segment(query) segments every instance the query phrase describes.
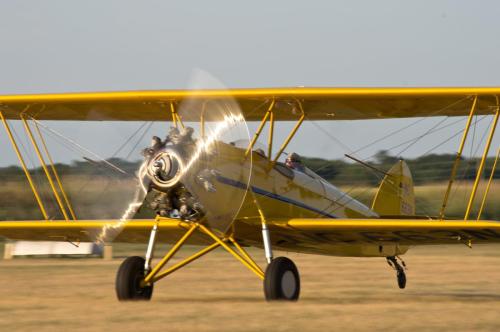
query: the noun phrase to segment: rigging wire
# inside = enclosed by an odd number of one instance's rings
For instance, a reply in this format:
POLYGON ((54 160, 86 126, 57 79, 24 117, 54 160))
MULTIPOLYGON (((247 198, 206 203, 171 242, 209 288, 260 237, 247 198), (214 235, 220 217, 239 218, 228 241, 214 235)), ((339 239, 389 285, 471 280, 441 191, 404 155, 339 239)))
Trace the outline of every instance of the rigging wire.
POLYGON ((396 156, 399 158, 401 155, 403 153, 408 150, 408 149, 414 145, 424 137, 425 137, 431 132, 435 129, 441 124, 448 120, 448 117, 446 117, 433 126, 423 134, 418 137, 411 143, 399 152, 396 156))
MULTIPOLYGON (((42 130, 50 139, 55 141, 70 151, 75 153, 85 158, 84 156, 90 154, 98 157, 98 159, 102 160, 104 164, 108 165, 112 163, 102 158, 93 152, 85 148, 84 147, 54 130, 43 124, 39 121, 35 120, 42 130)), ((73 197, 79 197, 82 193, 83 189, 87 187, 88 183, 95 177, 89 174, 86 180, 79 188, 75 188, 73 197)), ((110 183, 113 178, 109 172, 103 172, 102 174, 106 176, 104 180, 110 183)), ((113 164, 112 170, 117 170, 118 166, 113 164)), ((85 214, 81 210, 80 215, 85 214)), ((120 174, 124 174, 123 172, 119 171, 120 174)), ((85 212, 88 212, 88 209, 85 209, 85 212)), ((125 174, 130 175, 126 171, 125 174)))
MULTIPOLYGON (((148 125, 147 125, 135 144, 125 158, 127 161, 133 152, 142 141, 145 136, 149 131, 153 124, 153 121, 150 121, 148 125)), ((108 179, 108 181, 104 187, 101 191, 97 196, 97 200, 99 200, 109 189, 109 188, 113 182, 114 184, 114 178, 112 179, 108 179)), ((147 123, 146 121, 145 124, 147 123)))
MULTIPOLYGON (((430 129, 423 135, 419 135, 416 139, 412 139, 413 143, 405 148, 404 150, 399 153, 401 153, 408 149, 408 148, 419 140, 424 136, 427 136, 438 131, 448 127, 457 123, 461 121, 463 121, 463 119, 459 120, 436 129, 437 126, 444 122, 444 120, 448 119, 449 118, 445 118, 445 119, 440 121, 430 129)), ((421 208, 428 215, 430 215, 428 209, 427 211, 428 206, 426 207, 427 204, 419 204, 419 208, 421 208)), ((429 150, 422 156, 424 156, 431 152, 444 143, 441 143, 429 150)), ((422 203, 426 202, 421 198, 415 195, 416 201, 420 201, 422 203)), ((453 135, 452 137, 445 140, 446 143, 448 141, 457 135, 453 135)), ((403 142, 403 144, 398 144, 398 147, 407 143, 408 141, 407 142, 403 142)), ((393 190, 398 190, 398 188, 393 188, 393 190)), ((463 130, 460 130, 459 133, 463 132, 463 130)), ((391 150, 390 148, 389 151, 391 150)))
MULTIPOLYGON (((366 188, 362 192, 355 196, 350 198, 348 201, 334 209, 330 212, 334 212, 343 206, 365 194, 365 193, 373 188, 368 187, 364 187, 366 188)), ((436 129, 434 128, 444 122, 448 118, 445 118, 432 128, 426 134, 418 136, 417 140, 424 136, 436 131, 443 129, 450 125, 444 126, 442 128, 436 129)), ((359 183, 358 185, 354 185, 349 189, 343 193, 341 197, 337 199, 337 203, 356 189, 360 186, 359 183)), ((318 168, 313 171, 317 173, 320 170, 328 166, 330 164, 327 162, 325 162, 325 165, 318 168)), ((372 171, 378 179, 380 181, 383 177, 376 172, 372 170, 372 171)), ((464 120, 460 120, 455 122, 451 124, 451 125, 464 120)), ((335 141, 341 142, 338 139, 333 137, 335 141)), ((394 191, 399 190, 399 188, 393 188, 394 191)), ((425 211, 425 207, 421 206, 421 208, 425 211)), ((333 136, 326 134, 331 138, 333 136)), ((320 130, 324 133, 326 131, 320 130)), ((346 145, 342 144, 343 146, 347 147, 346 145)))
MULTIPOLYGON (((451 124, 449 124, 440 128, 436 129, 435 128, 442 123, 449 118, 445 118, 445 119, 440 121, 430 129, 424 134, 417 137, 411 145, 407 146, 404 150, 400 152, 400 154, 406 150, 412 145, 414 144, 423 137, 454 124, 458 123, 460 121, 456 121, 451 124)), ((427 156, 426 155, 447 142, 458 135, 463 132, 463 129, 458 132, 458 133, 453 135, 431 149, 425 152, 423 156, 427 156)), ((429 213, 426 206, 424 206, 429 204, 419 204, 419 208, 420 208, 425 211, 428 216, 430 214, 429 213)), ((415 196, 417 202, 418 201, 425 202, 424 200, 417 196, 415 196)), ((393 188, 393 190, 397 190, 399 188, 393 188)), ((404 144, 407 142, 403 143, 404 144)))
POLYGON ((100 161, 114 169, 123 174, 128 174, 128 173, 119 167, 108 161, 102 157, 86 148, 71 139, 66 137, 62 134, 54 130, 37 120, 33 118, 30 118, 42 127, 56 135, 61 138, 74 145, 74 146, 98 159, 100 161))
POLYGON ((134 132, 133 134, 128 137, 125 141, 111 156, 111 158, 116 157, 121 151, 133 138, 147 123, 148 122, 143 122, 134 132))
MULTIPOLYGON (((106 176, 106 183, 101 191, 97 196, 97 201, 104 194, 115 181, 116 180, 114 177, 106 176)), ((127 160, 148 131, 153 123, 152 121, 151 121, 144 131, 142 135, 139 138, 137 142, 132 149, 127 155, 124 160, 127 160)), ((127 139, 126 144, 130 142, 133 137, 143 128, 145 127, 148 122, 145 122, 127 139)), ((124 143, 112 156, 111 158, 115 157, 119 152, 121 150, 125 147, 124 143)), ((90 177, 86 183, 85 183, 80 187, 79 192, 91 181, 90 177)))
MULTIPOLYGON (((432 148, 426 151, 423 155, 424 156, 426 156, 432 152, 436 149, 445 144, 452 139, 463 133, 465 129, 462 129, 460 130, 452 135, 452 136, 448 138, 436 145, 432 148)), ((487 116, 483 116, 483 117, 479 119, 477 117, 474 122, 474 126, 475 126, 487 116)), ((450 201, 453 197, 453 192, 451 196, 450 197, 450 201)), ((426 177, 426 179, 429 179, 433 177, 431 177, 426 177)), ((452 164, 455 162, 454 160, 450 163, 452 164)), ((455 189, 455 193, 457 189, 457 187, 456 186, 455 189)))
MULTIPOLYGON (((386 151, 391 151, 406 144, 414 141, 419 139, 421 135, 419 135, 415 137, 397 144, 393 146, 386 149, 386 151)), ((452 126, 456 124, 464 121, 465 119, 464 120, 463 118, 458 120, 431 131, 426 135, 428 135, 433 134, 437 132, 452 126)), ((376 156, 378 154, 376 153, 364 159, 365 161, 370 159, 376 156)))
POLYGON ((152 120, 139 138, 136 143, 129 152, 126 156, 125 159, 128 159, 135 150, 137 147, 141 142, 144 138, 145 136, 150 130, 153 124, 152 120))
MULTIPOLYGON (((361 151, 382 141, 417 124, 430 118, 428 117, 423 117, 411 123, 410 124, 403 127, 387 134, 373 141, 366 145, 361 147, 354 151, 354 153, 360 152, 361 151)), ((464 97, 446 106, 431 113, 430 114, 429 116, 434 116, 470 98, 471 97, 464 97)))
MULTIPOLYGON (((460 119, 451 123, 438 128, 437 127, 446 121, 450 117, 446 117, 428 130, 427 132, 411 140, 403 142, 402 144, 398 144, 396 148, 409 142, 412 143, 409 145, 399 153, 399 155, 405 151, 410 147, 416 143, 422 138, 438 131, 456 124, 464 120, 465 119, 460 119)), ((424 157, 425 156, 436 149, 455 137, 463 131, 461 129, 458 133, 453 135, 424 153, 424 157)), ((425 205, 429 204, 420 204, 418 207, 425 211, 428 216, 429 214, 425 205)), ((369 189, 368 188, 351 199, 355 199, 365 194, 369 189)), ((352 192, 357 186, 355 185, 345 192, 346 195, 352 192)), ((325 167, 329 165, 326 162, 325 165, 320 167, 316 169, 316 172, 325 167)), ((391 136, 391 134, 400 132, 403 130, 398 130, 386 136, 391 136)), ((415 199, 419 201, 422 199, 416 195, 415 199)), ((485 118, 484 117, 479 120, 476 120, 475 124, 485 118)), ((422 119, 411 124, 420 123, 422 119)), ((404 129, 408 128, 412 125, 404 127, 404 129)), ((375 155, 367 158, 368 160, 375 155)), ((390 148, 389 151, 393 149, 394 148, 390 148)), ((397 188, 392 188, 395 190, 397 188)))
MULTIPOLYGON (((445 144, 452 139, 463 133, 464 129, 463 129, 456 132, 450 137, 439 143, 430 149, 426 151, 423 155, 424 156, 428 155, 430 153, 436 149, 440 147, 445 144)), ((478 120, 477 118, 474 123, 474 124, 478 124, 477 123, 482 121, 487 116, 483 116, 483 117, 478 120)))
MULTIPOLYGON (((322 127, 315 121, 311 120, 306 116, 305 115, 305 119, 331 139, 333 141, 339 145, 339 146, 345 150, 349 151, 350 154, 355 154, 356 152, 354 151, 348 146, 339 139, 327 131, 322 127)), ((345 157, 342 158, 345 159, 345 157)))

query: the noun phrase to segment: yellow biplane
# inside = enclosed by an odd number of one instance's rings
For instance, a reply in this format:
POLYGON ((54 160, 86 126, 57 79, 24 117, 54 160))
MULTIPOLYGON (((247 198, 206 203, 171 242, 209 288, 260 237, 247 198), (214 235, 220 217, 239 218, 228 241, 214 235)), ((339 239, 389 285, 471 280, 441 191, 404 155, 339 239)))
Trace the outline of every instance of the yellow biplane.
MULTIPOLYGON (((472 217, 472 209, 500 113, 500 88, 272 88, 258 89, 114 92, 0 96, 0 116, 43 216, 42 220, 0 222, 0 235, 10 239, 43 240, 138 242, 149 243, 144 257, 128 257, 120 267, 115 281, 118 300, 150 300, 155 282, 221 246, 262 280, 266 299, 295 301, 299 298, 300 286, 299 273, 294 263, 286 257, 273 257, 273 250, 327 255, 361 257, 385 257, 395 269, 399 287, 404 288, 406 283, 405 268, 399 257, 414 245, 500 243, 500 222, 480 219, 488 191, 484 195, 479 213, 472 217), (303 122, 310 120, 341 121, 345 120, 429 117, 434 116, 466 116, 467 120, 440 213, 433 217, 416 215, 412 176, 406 162, 400 161, 386 172, 371 206, 366 206, 291 158, 285 164, 279 160, 303 122), (172 127, 165 140, 155 137, 143 154, 145 159, 137 173, 137 192, 123 216, 115 220, 79 220, 72 209, 42 135, 34 135, 43 120, 100 121, 172 121, 172 127), (476 115, 492 115, 492 124, 465 215, 461 220, 449 220, 445 211, 472 120, 476 115), (36 152, 65 220, 52 220, 40 197, 9 124, 10 120, 21 120, 36 152), (283 143, 273 150, 274 128, 280 121, 296 121, 295 125, 283 143), (168 267, 167 263, 186 244, 203 246, 200 251, 168 267), (133 218, 148 194, 157 218, 147 220, 133 218), (268 265, 262 269, 247 252, 244 247, 263 248, 268 265), (156 265, 151 266, 156 242, 169 243, 173 246, 156 265), (257 141, 266 126, 268 131, 267 147, 257 145, 257 141), (255 133, 249 133, 247 121, 260 122, 255 133)), ((494 166, 489 181, 493 180, 494 166)))

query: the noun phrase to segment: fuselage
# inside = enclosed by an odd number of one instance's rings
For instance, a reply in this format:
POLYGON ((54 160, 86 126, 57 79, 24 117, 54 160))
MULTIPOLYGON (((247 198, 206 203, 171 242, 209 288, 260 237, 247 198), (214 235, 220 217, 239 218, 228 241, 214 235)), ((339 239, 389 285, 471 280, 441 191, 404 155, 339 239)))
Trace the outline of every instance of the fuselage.
MULTIPOLYGON (((254 152, 252 160, 252 174, 248 192, 236 221, 258 217, 257 204, 263 213, 265 218, 276 220, 285 220, 297 218, 320 218, 337 219, 360 218, 379 218, 378 214, 365 205, 306 168, 301 171, 290 168, 281 163, 272 164, 265 156, 254 152)), ((409 248, 407 247, 387 243, 382 246, 375 244, 349 244, 331 241, 322 241, 320 236, 314 247, 312 247, 288 240, 275 243, 274 247, 281 250, 337 256, 372 257, 384 257, 404 254, 409 248)), ((244 244, 261 246, 258 237, 245 231, 245 227, 240 227, 236 225, 235 229, 244 244), (255 240, 244 240, 250 237, 255 240)))
MULTIPOLYGON (((333 222, 337 219, 361 218, 363 219, 380 217, 376 212, 303 166, 300 170, 270 161, 261 151, 252 151, 251 155, 246 155, 246 149, 218 141, 207 154, 203 155, 194 163, 180 162, 178 171, 182 174, 179 179, 202 206, 204 211, 203 217, 208 227, 221 236, 232 233, 243 245, 262 246, 262 240, 254 228, 250 231, 245 230, 245 220, 262 220, 262 218, 271 220, 310 219, 326 218, 333 222)), ((406 249, 400 248, 395 244, 373 245, 369 244, 357 245, 318 238, 314 247, 302 246, 299 239, 283 239, 273 245, 277 249, 342 256, 392 256, 403 253, 406 249)))
MULTIPOLYGON (((379 216, 368 207, 306 168, 302 171, 290 168, 280 163, 272 164, 266 157, 254 152, 252 163, 252 174, 250 188, 257 200, 266 217, 273 218, 375 218, 379 216)), ((243 207, 251 205, 250 201, 243 207)), ((241 212, 245 214, 245 208, 241 212)))

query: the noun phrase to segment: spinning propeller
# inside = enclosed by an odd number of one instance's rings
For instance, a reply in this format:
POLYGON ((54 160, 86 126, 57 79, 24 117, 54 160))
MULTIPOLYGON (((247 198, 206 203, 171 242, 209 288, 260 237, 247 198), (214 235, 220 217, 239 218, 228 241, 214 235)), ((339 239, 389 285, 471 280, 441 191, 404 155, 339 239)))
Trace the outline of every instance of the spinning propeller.
MULTIPOLYGON (((223 233, 228 230, 244 203, 250 183, 252 167, 252 158, 251 153, 246 156, 245 152, 250 140, 250 134, 243 114, 237 102, 233 98, 199 99, 194 96, 185 100, 179 105, 172 104, 173 113, 177 114, 176 127, 172 127, 164 139, 154 136, 150 146, 143 150, 144 160, 137 172, 138 186, 134 197, 118 223, 102 230, 96 237, 98 241, 112 241, 132 218, 143 204, 148 204, 158 215, 183 219, 187 221, 196 220, 204 222, 213 230, 223 233)), ((205 72, 200 72, 195 76, 193 90, 213 88, 222 89, 223 85, 205 72)))

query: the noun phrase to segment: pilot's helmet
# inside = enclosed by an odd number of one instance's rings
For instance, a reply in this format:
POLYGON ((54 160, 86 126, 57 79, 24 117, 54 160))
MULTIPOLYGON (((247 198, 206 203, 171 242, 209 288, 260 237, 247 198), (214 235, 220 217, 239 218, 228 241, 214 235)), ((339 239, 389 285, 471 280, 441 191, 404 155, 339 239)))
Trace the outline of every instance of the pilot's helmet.
POLYGON ((302 161, 300 156, 296 153, 292 153, 286 158, 290 161, 296 163, 301 163, 302 161))
POLYGON ((299 155, 295 153, 292 153, 288 155, 285 162, 286 166, 290 167, 291 168, 295 168, 300 165, 301 165, 302 162, 300 157, 299 155))

